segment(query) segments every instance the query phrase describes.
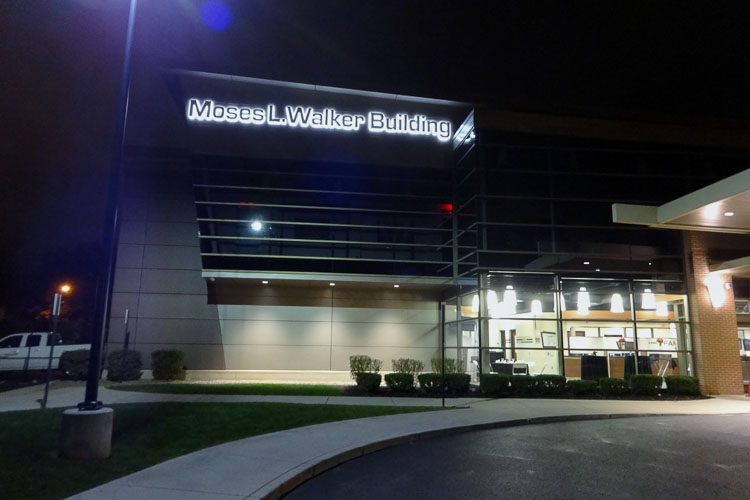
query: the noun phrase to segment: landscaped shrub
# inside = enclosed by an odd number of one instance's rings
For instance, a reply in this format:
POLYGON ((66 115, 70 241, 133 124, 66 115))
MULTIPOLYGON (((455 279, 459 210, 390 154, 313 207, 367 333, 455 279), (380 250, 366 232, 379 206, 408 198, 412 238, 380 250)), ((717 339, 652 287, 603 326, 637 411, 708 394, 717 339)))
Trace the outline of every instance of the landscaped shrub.
POLYGON ((611 378, 601 378, 599 381, 599 389, 602 394, 606 396, 620 396, 625 394, 629 391, 627 381, 623 379, 611 378))
POLYGON ((374 359, 366 355, 354 355, 350 357, 350 373, 352 378, 356 380, 357 375, 360 374, 369 372, 374 373, 378 373, 382 365, 382 361, 374 359))
POLYGON ((357 374, 355 378, 357 386, 361 389, 370 392, 375 392, 379 388, 381 381, 381 375, 377 373, 364 372, 357 374))
POLYGON ((184 361, 184 353, 179 350, 158 350, 151 353, 152 361, 152 372, 154 380, 184 380, 186 376, 184 361))
POLYGON ((435 393, 440 390, 442 377, 440 373, 427 373, 418 375, 419 384, 421 389, 427 393, 435 393))
POLYGON ((447 391, 453 394, 465 393, 469 391, 471 377, 469 374, 461 373, 452 373, 448 374, 445 374, 445 382, 447 391))
POLYGON ((511 393, 515 396, 533 395, 536 391, 536 378, 528 375, 514 375, 510 377, 511 393))
POLYGON ((414 375, 410 373, 391 373, 385 375, 385 383, 392 391, 403 392, 414 389, 414 375))
MULTIPOLYGON (((461 360, 457 360, 450 358, 445 358, 445 371, 444 373, 448 374, 457 373, 465 373, 464 364, 461 360)), ((431 358, 431 368, 434 373, 443 373, 443 360, 439 358, 431 358)))
POLYGON ((684 395, 699 396, 700 394, 699 381, 697 377, 683 376, 666 376, 665 379, 667 386, 667 393, 671 395, 684 395))
POLYGON ((81 350, 66 351, 61 354, 59 362, 59 367, 66 378, 76 380, 85 380, 87 377, 90 351, 87 349, 79 349, 81 350))
POLYGON ((411 374, 413 378, 420 374, 424 369, 424 364, 421 360, 406 358, 400 358, 396 360, 392 360, 392 371, 396 373, 411 374))
POLYGON ((657 395, 662 385, 662 377, 660 376, 649 374, 632 375, 629 380, 631 390, 634 394, 643 395, 657 395))
POLYGON ((598 388, 598 383, 594 380, 568 380, 566 383, 566 389, 572 394, 576 396, 595 394, 598 388))
POLYGON ((110 381, 128 381, 140 379, 142 374, 141 369, 142 366, 141 355, 139 351, 125 350, 118 350, 110 353, 107 359, 107 379, 110 381))
POLYGON ((502 396, 510 394, 510 386, 511 378, 510 376, 491 373, 480 374, 480 389, 484 394, 493 395, 500 395, 502 396))
POLYGON ((536 381, 534 388, 536 393, 542 395, 557 395, 561 394, 565 391, 566 383, 566 379, 564 376, 556 375, 538 375, 535 377, 536 381))

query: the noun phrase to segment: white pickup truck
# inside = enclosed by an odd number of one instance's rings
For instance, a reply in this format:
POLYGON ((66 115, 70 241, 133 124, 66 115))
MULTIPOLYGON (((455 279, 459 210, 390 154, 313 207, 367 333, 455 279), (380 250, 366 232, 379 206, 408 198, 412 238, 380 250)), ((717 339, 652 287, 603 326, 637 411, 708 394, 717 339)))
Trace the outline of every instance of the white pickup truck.
MULTIPOLYGON (((29 333, 16 333, 0 339, 0 371, 46 370, 50 353, 50 343, 52 336, 50 332, 31 332, 29 333)), ((90 349, 90 344, 64 345, 60 343, 58 335, 58 342, 53 348, 52 369, 58 369, 61 354, 66 351, 85 349, 90 349)))

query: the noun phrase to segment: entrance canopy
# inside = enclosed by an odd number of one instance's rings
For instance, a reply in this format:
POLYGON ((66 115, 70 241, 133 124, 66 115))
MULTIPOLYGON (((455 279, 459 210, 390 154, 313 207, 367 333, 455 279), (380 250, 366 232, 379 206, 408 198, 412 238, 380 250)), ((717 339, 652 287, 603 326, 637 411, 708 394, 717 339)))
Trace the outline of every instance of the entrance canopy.
POLYGON ((613 222, 626 224, 645 225, 650 227, 741 234, 750 234, 750 168, 737 174, 659 206, 653 206, 616 203, 612 205, 613 222))

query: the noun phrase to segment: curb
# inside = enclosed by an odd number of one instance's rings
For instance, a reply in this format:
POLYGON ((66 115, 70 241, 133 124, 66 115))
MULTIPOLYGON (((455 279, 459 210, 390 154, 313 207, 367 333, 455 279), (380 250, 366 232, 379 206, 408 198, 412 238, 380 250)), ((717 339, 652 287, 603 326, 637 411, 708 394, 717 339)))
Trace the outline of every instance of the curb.
POLYGON ((316 462, 300 465, 271 481, 246 498, 256 500, 275 500, 281 498, 305 482, 345 462, 388 448, 421 440, 469 432, 521 426, 578 421, 626 418, 678 416, 688 416, 692 414, 678 413, 618 413, 616 414, 587 414, 535 417, 465 425, 415 433, 370 443, 369 444, 338 452, 332 456, 325 457, 316 462))

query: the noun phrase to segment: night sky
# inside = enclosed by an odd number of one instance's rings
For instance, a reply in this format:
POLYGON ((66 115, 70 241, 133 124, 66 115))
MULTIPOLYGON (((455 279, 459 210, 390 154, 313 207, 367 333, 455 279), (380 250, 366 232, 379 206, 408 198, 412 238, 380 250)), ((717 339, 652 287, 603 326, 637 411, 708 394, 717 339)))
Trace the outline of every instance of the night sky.
MULTIPOLYGON (((471 2, 463 1, 241 0, 139 0, 132 71, 145 67, 170 67, 493 104, 506 109, 624 117, 647 116, 657 120, 705 123, 730 120, 737 127, 750 128, 749 2, 710 1, 515 1, 471 2)), ((128 0, 5 0, 0 3, 0 150, 2 157, 0 192, 0 272, 0 309, 24 282, 37 257, 58 248, 71 248, 99 240, 126 26, 128 0)))

